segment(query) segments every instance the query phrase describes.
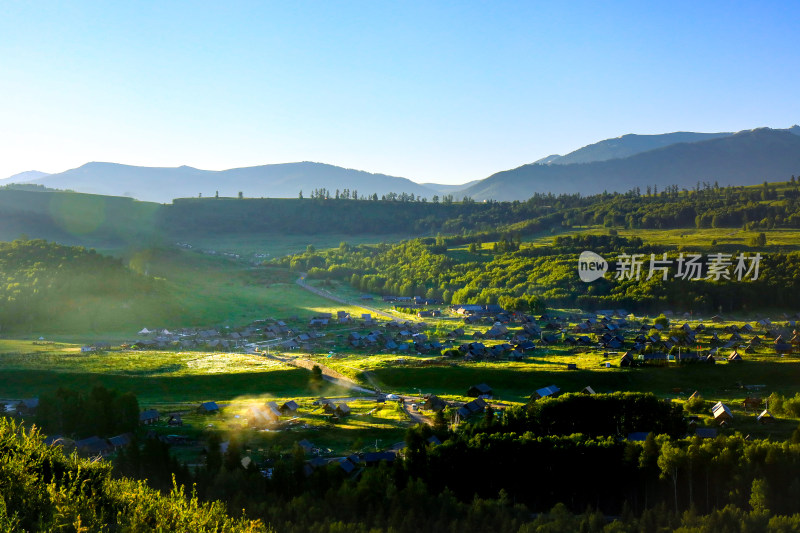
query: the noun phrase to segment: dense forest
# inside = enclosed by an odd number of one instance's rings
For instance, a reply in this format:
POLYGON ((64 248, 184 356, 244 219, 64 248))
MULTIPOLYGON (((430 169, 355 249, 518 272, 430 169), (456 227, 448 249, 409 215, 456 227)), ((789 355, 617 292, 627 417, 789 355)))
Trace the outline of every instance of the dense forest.
MULTIPOLYGON (((4 331, 12 329, 31 328, 82 309, 85 315, 91 315, 92 302, 133 298, 157 292, 160 288, 157 281, 129 270, 120 260, 99 254, 92 249, 62 245, 42 240, 19 240, 11 242, 0 242, 0 327, 4 331)), ((94 319, 99 323, 113 318, 98 316, 94 319)))
POLYGON ((445 237, 408 240, 395 245, 351 246, 344 243, 337 248, 321 251, 312 250, 276 261, 297 271, 307 271, 310 278, 343 280, 361 291, 383 294, 440 298, 447 304, 499 304, 511 310, 535 311, 545 305, 556 307, 568 306, 595 309, 624 307, 631 310, 659 311, 667 307, 700 311, 755 309, 775 306, 788 308, 794 305, 793 295, 800 289, 800 252, 765 254, 759 261, 759 276, 736 277, 737 258, 741 253, 748 270, 758 249, 746 246, 739 250, 720 250, 730 254, 729 279, 710 277, 706 257, 697 279, 678 277, 678 259, 683 251, 644 243, 641 239, 596 235, 580 235, 573 237, 555 237, 551 246, 525 246, 512 235, 500 238, 489 251, 473 245, 457 259, 447 251, 447 243, 480 242, 483 236, 470 237, 445 237), (606 255, 612 275, 592 283, 583 283, 577 274, 578 256, 585 249, 606 255), (618 257, 624 253, 646 254, 639 278, 614 278, 618 257), (670 263, 665 281, 661 271, 647 280, 651 253, 661 260, 665 252, 670 263))
POLYGON ((58 435, 80 439, 94 435, 109 437, 130 432, 135 432, 139 425, 139 408, 137 399, 131 392, 123 393, 100 386, 94 386, 91 391, 85 392, 64 388, 57 389, 53 394, 41 394, 36 412, 36 421, 41 430, 49 435, 58 435))
MULTIPOLYGON (((165 444, 148 438, 142 447, 120 454, 114 461, 115 476, 146 476, 152 486, 175 498, 169 472, 174 473, 179 484, 194 484, 200 500, 223 500, 232 514, 244 509, 246 516, 270 524, 278 532, 362 533, 463 531, 556 532, 630 532, 672 530, 691 531, 796 531, 800 523, 800 429, 788 443, 748 439, 732 432, 711 440, 683 436, 687 430, 681 408, 647 394, 619 393, 604 395, 570 395, 534 401, 503 414, 487 410, 481 418, 452 432, 439 416, 434 427, 418 426, 407 431, 405 458, 345 473, 336 460, 308 471, 307 458, 299 446, 287 453, 272 452, 264 464, 243 466, 244 446, 240 435, 231 434, 227 452, 221 453, 218 433, 208 435, 206 465, 191 473, 171 460, 165 444), (650 432, 643 442, 626 441, 624 433, 633 430, 650 432), (429 442, 434 435, 444 443, 429 442)), ((9 516, 18 508, 31 512, 18 501, 5 497, 9 516)), ((39 505, 48 506, 47 495, 38 495, 39 505)), ((105 496, 97 506, 108 505, 105 496)))
POLYGON ((743 187, 721 187, 703 182, 691 190, 680 190, 674 186, 647 186, 644 192, 637 188, 626 193, 606 193, 592 196, 537 194, 525 201, 503 202, 475 202, 465 198, 460 201, 421 201, 405 195, 384 199, 357 200, 326 197, 298 199, 180 199, 162 209, 159 227, 182 234, 200 228, 213 232, 259 232, 371 234, 410 233, 419 235, 481 233, 493 236, 501 232, 533 233, 556 227, 599 225, 630 228, 743 227, 750 229, 784 227, 800 228, 800 184, 793 176, 789 182, 743 187))

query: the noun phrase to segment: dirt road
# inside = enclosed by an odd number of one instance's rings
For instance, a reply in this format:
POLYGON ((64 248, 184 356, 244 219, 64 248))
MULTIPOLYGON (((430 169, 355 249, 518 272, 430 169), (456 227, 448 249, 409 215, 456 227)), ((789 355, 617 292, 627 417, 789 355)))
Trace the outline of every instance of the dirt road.
POLYGON ((410 320, 415 321, 418 319, 410 315, 403 317, 399 317, 385 312, 359 302, 357 303, 346 300, 327 291, 310 286, 305 281, 305 274, 303 273, 296 281, 297 285, 306 290, 324 298, 349 306, 361 307, 362 308, 372 312, 373 314, 382 316, 391 320, 410 320))

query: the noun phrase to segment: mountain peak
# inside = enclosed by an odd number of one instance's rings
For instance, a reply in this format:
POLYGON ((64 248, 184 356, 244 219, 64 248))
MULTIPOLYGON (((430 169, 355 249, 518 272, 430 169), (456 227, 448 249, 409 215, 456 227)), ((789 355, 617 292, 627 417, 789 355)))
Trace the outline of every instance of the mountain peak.
POLYGON ((22 183, 32 181, 42 177, 50 175, 47 173, 35 170, 29 170, 10 176, 4 180, 10 183, 22 183))

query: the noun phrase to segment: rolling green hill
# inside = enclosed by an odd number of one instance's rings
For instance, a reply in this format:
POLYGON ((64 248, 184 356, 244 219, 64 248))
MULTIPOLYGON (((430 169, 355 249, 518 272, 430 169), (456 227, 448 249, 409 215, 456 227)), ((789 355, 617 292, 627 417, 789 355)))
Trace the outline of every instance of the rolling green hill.
POLYGON ((46 190, 19 190, 10 187, 0 188, 0 239, 12 240, 24 234, 33 237, 55 240, 66 243, 96 246, 107 244, 141 243, 154 237, 157 233, 155 225, 159 204, 140 202, 128 198, 46 190))

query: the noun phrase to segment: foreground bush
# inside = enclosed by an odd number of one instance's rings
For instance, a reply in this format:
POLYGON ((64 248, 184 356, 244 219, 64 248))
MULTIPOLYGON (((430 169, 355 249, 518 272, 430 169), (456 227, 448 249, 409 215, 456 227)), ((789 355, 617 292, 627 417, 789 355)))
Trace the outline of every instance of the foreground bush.
POLYGON ((218 502, 201 503, 194 494, 188 496, 182 487, 175 486, 169 495, 165 496, 146 486, 144 482, 111 478, 111 464, 78 458, 75 454, 66 457, 60 446, 45 446, 36 430, 27 430, 11 421, 0 418, 0 531, 142 531, 191 531, 262 532, 268 529, 260 522, 232 518, 226 514, 224 505, 218 502))

